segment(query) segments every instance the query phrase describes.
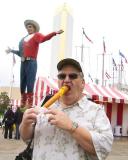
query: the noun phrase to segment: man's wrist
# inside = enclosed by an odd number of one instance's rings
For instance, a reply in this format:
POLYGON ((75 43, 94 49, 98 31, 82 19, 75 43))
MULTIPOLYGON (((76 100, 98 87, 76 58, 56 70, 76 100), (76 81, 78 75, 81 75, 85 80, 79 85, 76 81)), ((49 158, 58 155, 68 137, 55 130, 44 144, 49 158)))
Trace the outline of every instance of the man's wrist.
POLYGON ((72 126, 70 130, 68 131, 72 134, 73 134, 79 126, 77 122, 72 121, 72 126))

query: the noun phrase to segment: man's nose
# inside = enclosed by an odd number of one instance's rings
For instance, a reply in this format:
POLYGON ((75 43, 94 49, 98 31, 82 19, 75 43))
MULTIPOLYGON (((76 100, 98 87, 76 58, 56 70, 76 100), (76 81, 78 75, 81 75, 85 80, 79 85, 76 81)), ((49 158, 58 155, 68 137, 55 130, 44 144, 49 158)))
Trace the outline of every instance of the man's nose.
POLYGON ((65 81, 70 81, 70 79, 68 75, 67 74, 64 80, 65 81))

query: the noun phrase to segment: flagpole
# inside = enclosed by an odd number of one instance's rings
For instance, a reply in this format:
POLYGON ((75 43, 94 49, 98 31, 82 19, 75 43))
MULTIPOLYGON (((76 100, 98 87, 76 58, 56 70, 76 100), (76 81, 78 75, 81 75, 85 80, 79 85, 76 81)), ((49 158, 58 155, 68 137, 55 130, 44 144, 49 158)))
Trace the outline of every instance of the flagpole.
POLYGON ((84 49, 83 40, 83 36, 84 28, 82 28, 83 32, 82 33, 82 38, 81 51, 81 62, 83 62, 83 47, 84 49))
POLYGON ((103 48, 102 61, 102 86, 104 86, 104 58, 105 54, 104 56, 105 52, 105 47, 104 36, 103 39, 103 48))
POLYGON ((114 86, 114 75, 115 77, 114 72, 114 65, 113 68, 113 88, 114 86))
POLYGON ((119 66, 118 79, 119 89, 121 85, 120 83, 122 82, 120 82, 121 74, 121 67, 119 63, 118 67, 119 66))
POLYGON ((10 82, 10 86, 9 95, 9 99, 13 98, 12 97, 12 91, 14 80, 14 76, 13 71, 14 65, 16 62, 15 61, 15 57, 13 53, 12 57, 13 56, 12 60, 13 58, 13 61, 11 69, 11 74, 10 78, 11 76, 10 80, 11 78, 10 82))
POLYGON ((104 52, 102 55, 102 86, 104 86, 104 52))
POLYGON ((96 77, 98 80, 98 53, 97 55, 97 62, 96 69, 97 67, 96 72, 96 77))
POLYGON ((76 50, 75 56, 77 60, 77 46, 75 46, 75 52, 76 50))
POLYGON ((10 86, 9 97, 10 100, 12 97, 12 92, 13 82, 12 78, 13 74, 13 66, 12 64, 11 74, 10 78, 11 76, 10 80, 11 78, 10 82, 10 86))
MULTIPOLYGON (((121 59, 120 62, 118 66, 119 66, 119 73, 118 73, 118 84, 119 84, 119 89, 121 88, 121 85, 122 85, 122 65, 121 65, 121 59)), ((122 58, 121 58, 122 59, 122 58)))
POLYGON ((120 74, 121 72, 120 77, 120 83, 122 86, 122 76, 123 68, 122 63, 122 59, 121 57, 120 66, 120 74))

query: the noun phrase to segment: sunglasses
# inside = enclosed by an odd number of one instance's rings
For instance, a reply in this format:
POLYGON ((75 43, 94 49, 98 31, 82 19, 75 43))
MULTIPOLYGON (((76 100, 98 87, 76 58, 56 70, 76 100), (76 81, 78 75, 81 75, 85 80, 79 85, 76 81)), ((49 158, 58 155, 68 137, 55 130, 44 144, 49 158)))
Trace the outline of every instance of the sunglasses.
POLYGON ((68 76, 70 80, 74 80, 77 79, 80 74, 76 73, 70 73, 68 74, 62 73, 58 74, 57 76, 59 80, 63 80, 67 77, 65 76, 68 76))

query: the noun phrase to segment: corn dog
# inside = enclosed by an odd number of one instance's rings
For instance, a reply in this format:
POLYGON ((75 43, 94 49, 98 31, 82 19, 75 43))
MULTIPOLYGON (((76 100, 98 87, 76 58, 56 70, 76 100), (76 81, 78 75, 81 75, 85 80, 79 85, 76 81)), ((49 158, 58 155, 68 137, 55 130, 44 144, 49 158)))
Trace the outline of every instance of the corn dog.
POLYGON ((47 108, 52 104, 58 99, 66 93, 69 89, 69 87, 67 86, 62 86, 64 87, 60 88, 60 90, 52 97, 44 104, 44 107, 47 108))

